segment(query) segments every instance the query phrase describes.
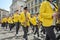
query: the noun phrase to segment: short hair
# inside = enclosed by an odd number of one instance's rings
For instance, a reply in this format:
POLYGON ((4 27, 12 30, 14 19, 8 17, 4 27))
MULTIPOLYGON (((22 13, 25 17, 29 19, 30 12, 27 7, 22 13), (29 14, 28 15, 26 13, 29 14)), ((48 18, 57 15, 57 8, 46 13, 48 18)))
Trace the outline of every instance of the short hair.
POLYGON ((46 0, 48 1, 50 0, 46 0))
POLYGON ((18 12, 18 10, 14 11, 17 12, 18 12))
MULTIPOLYGON (((48 1, 50 0, 46 0, 48 1)), ((53 1, 52 0, 52 2, 53 2, 53 1)))
POLYGON ((24 7, 24 10, 27 10, 27 7, 24 7))

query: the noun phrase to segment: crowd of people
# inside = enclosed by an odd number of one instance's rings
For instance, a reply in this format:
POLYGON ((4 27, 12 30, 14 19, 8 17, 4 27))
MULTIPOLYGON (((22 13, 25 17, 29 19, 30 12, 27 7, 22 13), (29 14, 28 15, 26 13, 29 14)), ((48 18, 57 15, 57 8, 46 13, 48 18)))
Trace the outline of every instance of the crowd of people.
POLYGON ((23 37, 25 40, 28 40, 27 35, 29 28, 30 26, 32 29, 32 31, 35 36, 37 33, 38 38, 39 36, 39 30, 41 25, 42 27, 41 33, 42 31, 45 35, 46 33, 46 40, 57 40, 54 30, 54 27, 58 33, 60 30, 60 8, 58 8, 58 7, 54 2, 53 4, 53 0, 48 0, 43 2, 42 1, 40 8, 39 13, 32 14, 28 12, 28 8, 26 7, 24 7, 24 10, 22 12, 18 13, 20 11, 16 10, 15 12, 12 16, 6 17, 4 17, 1 21, 2 26, 3 28, 6 27, 6 30, 9 25, 10 32, 15 26, 16 28, 16 37, 18 34, 20 26, 22 26, 24 34, 23 37), (7 27, 7 25, 8 25, 8 26, 7 27))

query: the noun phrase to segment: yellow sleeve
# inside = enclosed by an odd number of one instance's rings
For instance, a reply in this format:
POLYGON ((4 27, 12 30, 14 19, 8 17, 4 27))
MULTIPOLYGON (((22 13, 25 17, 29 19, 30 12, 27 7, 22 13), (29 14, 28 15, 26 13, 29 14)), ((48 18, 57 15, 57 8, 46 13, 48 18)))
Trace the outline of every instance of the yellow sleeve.
POLYGON ((5 18, 3 20, 5 23, 5 18))
POLYGON ((3 19, 2 18, 1 23, 3 23, 3 19))
POLYGON ((32 24, 32 18, 29 19, 32 24))
POLYGON ((41 4, 40 9, 40 18, 52 18, 52 14, 45 12, 49 10, 46 10, 46 6, 48 6, 47 3, 48 2, 45 2, 41 4))
POLYGON ((19 15, 19 22, 21 22, 21 15, 19 15))
POLYGON ((30 13, 28 11, 27 16, 30 20, 30 13))
POLYGON ((24 22, 25 20, 24 14, 22 13, 20 14, 21 18, 21 22, 24 22))
POLYGON ((10 18, 8 18, 8 23, 10 23, 10 18))
POLYGON ((36 17, 34 17, 34 22, 36 22, 36 17))
POLYGON ((43 19, 39 13, 38 18, 38 20, 41 21, 43 21, 43 19))

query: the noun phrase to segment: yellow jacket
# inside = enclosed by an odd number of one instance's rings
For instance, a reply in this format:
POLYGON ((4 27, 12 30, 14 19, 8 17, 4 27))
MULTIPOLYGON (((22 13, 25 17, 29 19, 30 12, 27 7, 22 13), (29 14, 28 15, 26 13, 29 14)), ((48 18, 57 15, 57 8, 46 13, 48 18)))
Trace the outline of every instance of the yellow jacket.
POLYGON ((20 13, 20 19, 22 19, 20 21, 22 25, 24 25, 24 26, 30 26, 29 19, 30 19, 30 13, 28 12, 26 13, 26 18, 24 12, 22 12, 20 13), (25 22, 27 23, 25 24, 25 22), (27 19, 27 22, 26 19, 27 19), (27 18, 28 18, 28 19, 27 18))
POLYGON ((33 26, 37 25, 36 21, 36 17, 35 16, 31 18, 30 19, 31 24, 35 25, 33 26))
POLYGON ((14 22, 18 22, 19 20, 19 14, 15 13, 14 12, 13 19, 14 17, 14 22))
MULTIPOLYGON (((40 14, 39 18, 41 18, 38 20, 42 21, 43 26, 44 26, 48 27, 52 25, 53 21, 53 20, 52 16, 54 12, 50 4, 50 2, 46 1, 42 3, 40 7, 40 12, 39 10, 40 14)), ((56 5, 57 9, 55 7, 56 12, 58 8, 56 5)))
POLYGON ((7 18, 3 18, 3 22, 7 23, 5 22, 7 22, 7 18))
POLYGON ((13 20, 10 16, 8 19, 8 23, 13 23, 13 20))
POLYGON ((19 14, 19 21, 21 24, 21 16, 19 14))
POLYGON ((42 18, 40 17, 40 13, 38 16, 38 20, 41 21, 42 21, 42 18))
POLYGON ((1 23, 4 23, 5 19, 4 21, 4 17, 1 21, 1 23))

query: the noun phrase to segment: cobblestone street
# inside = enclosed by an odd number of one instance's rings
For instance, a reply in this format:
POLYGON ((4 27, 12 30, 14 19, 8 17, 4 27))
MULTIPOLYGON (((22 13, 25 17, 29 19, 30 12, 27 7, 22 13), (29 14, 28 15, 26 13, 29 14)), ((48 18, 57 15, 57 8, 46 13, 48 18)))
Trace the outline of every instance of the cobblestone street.
MULTIPOLYGON (((9 31, 9 27, 6 31, 6 29, 2 29, 0 26, 0 40, 24 40, 23 37, 23 33, 24 35, 22 28, 20 28, 19 32, 18 36, 19 34, 18 38, 16 38, 15 33, 15 28, 13 28, 13 29, 10 33, 9 31)), ((43 36, 42 35, 41 33, 39 38, 36 38, 38 37, 34 38, 34 34, 31 32, 31 28, 29 28, 30 32, 29 30, 28 36, 28 40, 40 39, 45 40, 42 38, 46 38, 43 36)))
MULTIPOLYGON (((15 33, 15 28, 13 28, 13 29, 10 33, 9 31, 9 27, 6 31, 6 29, 2 29, 0 26, 0 40, 25 40, 23 38, 23 34, 24 34, 21 26, 21 28, 20 28, 19 32, 18 36, 19 34, 18 38, 16 38, 15 33)), ((28 39, 29 40, 33 40, 38 39, 36 40, 40 39, 38 40, 42 39, 40 40, 45 40, 45 34, 44 36, 41 32, 40 35, 39 39, 37 36, 35 38, 34 35, 31 31, 31 28, 29 28, 28 39)), ((58 37, 58 34, 57 35, 58 37)))

